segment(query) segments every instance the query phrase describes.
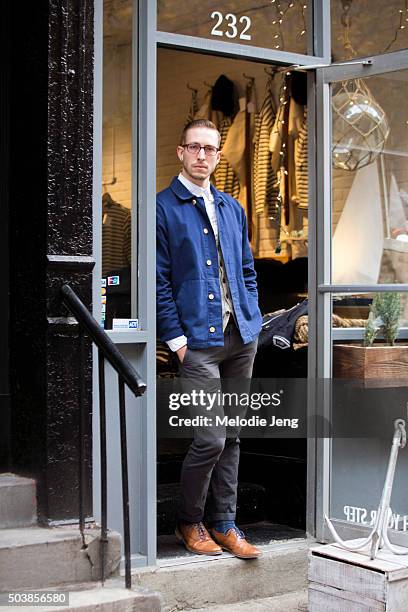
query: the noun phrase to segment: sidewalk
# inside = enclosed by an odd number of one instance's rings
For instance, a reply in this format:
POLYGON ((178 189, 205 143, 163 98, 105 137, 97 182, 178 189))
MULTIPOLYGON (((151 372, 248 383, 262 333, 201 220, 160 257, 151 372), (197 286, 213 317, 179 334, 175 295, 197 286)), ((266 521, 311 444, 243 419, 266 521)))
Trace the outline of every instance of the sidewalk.
MULTIPOLYGON (((308 608, 307 603, 307 590, 304 590, 268 598, 238 603, 202 608, 198 610, 196 608, 194 612, 267 612, 307 612, 308 608)), ((184 612, 188 612, 187 608, 184 612)))

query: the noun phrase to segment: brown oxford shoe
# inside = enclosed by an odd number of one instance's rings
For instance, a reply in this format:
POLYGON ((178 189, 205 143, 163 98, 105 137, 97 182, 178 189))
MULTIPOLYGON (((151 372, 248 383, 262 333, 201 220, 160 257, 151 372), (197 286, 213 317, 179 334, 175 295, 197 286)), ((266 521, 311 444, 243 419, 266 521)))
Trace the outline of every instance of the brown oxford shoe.
POLYGON ((226 534, 217 531, 211 527, 210 532, 215 541, 219 543, 221 547, 237 557, 243 559, 253 559, 261 556, 262 552, 254 546, 247 542, 243 533, 239 530, 232 528, 228 530, 226 534))
POLYGON ((222 548, 216 543, 214 541, 205 527, 202 522, 192 523, 193 524, 185 523, 180 523, 175 530, 175 534, 178 540, 184 543, 185 546, 190 552, 205 555, 218 555, 222 554, 222 548))

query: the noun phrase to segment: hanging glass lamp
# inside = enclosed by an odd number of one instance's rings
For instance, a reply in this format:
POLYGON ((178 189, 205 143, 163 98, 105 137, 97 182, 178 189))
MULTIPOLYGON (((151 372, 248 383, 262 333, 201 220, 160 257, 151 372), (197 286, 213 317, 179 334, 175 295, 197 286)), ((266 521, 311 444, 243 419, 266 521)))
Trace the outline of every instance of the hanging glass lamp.
POLYGON ((333 156, 333 165, 339 168, 353 171, 370 164, 383 149, 390 130, 387 118, 384 111, 374 98, 366 84, 361 78, 343 82, 334 94, 332 98, 333 119, 332 128, 333 156))

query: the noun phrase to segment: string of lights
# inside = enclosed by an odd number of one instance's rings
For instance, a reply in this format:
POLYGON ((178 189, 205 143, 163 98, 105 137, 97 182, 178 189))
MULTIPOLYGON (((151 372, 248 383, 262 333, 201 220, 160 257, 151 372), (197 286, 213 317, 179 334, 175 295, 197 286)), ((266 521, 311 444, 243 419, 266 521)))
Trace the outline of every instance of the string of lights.
POLYGON ((270 0, 275 9, 275 17, 272 22, 272 25, 276 27, 274 35, 273 33, 274 49, 285 49, 285 44, 283 32, 283 28, 288 12, 295 7, 298 7, 301 16, 302 24, 302 28, 298 35, 298 37, 304 36, 306 32, 306 16, 307 4, 302 0, 289 0, 284 8, 282 0, 270 0))
POLYGON ((308 8, 306 3, 304 3, 304 0, 298 0, 298 3, 300 7, 303 26, 299 36, 301 37, 305 35, 306 33, 307 28, 306 21, 306 14, 307 8, 308 8))
MULTIPOLYGON (((343 45, 346 51, 346 59, 351 59, 358 55, 351 42, 350 36, 351 22, 351 18, 349 13, 351 6, 353 0, 342 0, 343 10, 342 18, 341 19, 344 30, 343 31, 343 45)), ((396 28, 394 36, 390 42, 386 46, 383 51, 383 53, 387 53, 397 41, 399 37, 400 32, 408 28, 408 0, 402 0, 402 8, 398 8, 398 24, 396 28)))
POLYGON ((399 33, 407 27, 406 22, 408 22, 408 0, 404 0, 404 8, 400 8, 398 11, 399 15, 399 23, 397 27, 395 32, 394 37, 391 41, 385 48, 383 52, 387 52, 397 40, 399 33))

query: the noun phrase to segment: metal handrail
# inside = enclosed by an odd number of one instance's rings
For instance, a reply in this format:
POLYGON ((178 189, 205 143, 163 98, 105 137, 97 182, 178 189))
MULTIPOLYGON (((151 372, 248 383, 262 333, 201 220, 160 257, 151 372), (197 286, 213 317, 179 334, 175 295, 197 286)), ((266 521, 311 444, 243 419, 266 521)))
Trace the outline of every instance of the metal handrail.
POLYGON ((107 466, 106 433, 105 374, 105 359, 109 362, 118 375, 119 407, 121 447, 121 464, 125 565, 125 587, 131 589, 130 531, 128 477, 126 423, 125 396, 125 383, 136 396, 140 396, 146 391, 146 384, 129 362, 120 352, 106 333, 89 312, 86 307, 70 286, 64 285, 61 289, 64 305, 72 312, 80 327, 80 413, 79 480, 79 525, 83 544, 86 548, 84 533, 85 521, 83 504, 84 494, 85 470, 85 436, 87 415, 84 407, 85 389, 85 378, 83 374, 85 363, 85 351, 84 332, 86 332, 98 348, 99 405, 100 411, 100 451, 101 473, 101 525, 100 548, 101 577, 103 583, 105 579, 105 571, 106 549, 108 544, 107 531, 107 466))

